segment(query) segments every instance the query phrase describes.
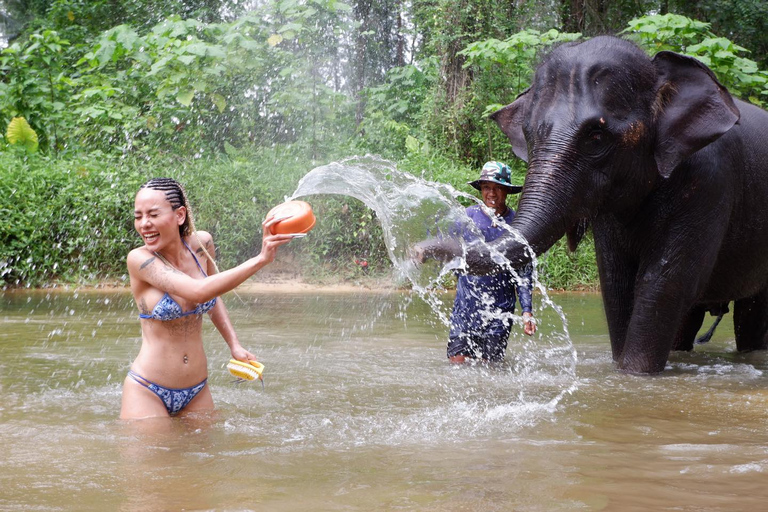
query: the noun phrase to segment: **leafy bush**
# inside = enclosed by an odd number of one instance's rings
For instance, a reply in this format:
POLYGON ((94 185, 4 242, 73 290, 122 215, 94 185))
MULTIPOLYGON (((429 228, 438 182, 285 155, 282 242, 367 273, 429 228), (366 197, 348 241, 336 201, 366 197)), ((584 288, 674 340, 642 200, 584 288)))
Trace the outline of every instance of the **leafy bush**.
POLYGON ((0 254, 0 284, 16 286, 40 286, 56 280, 73 282, 84 277, 91 280, 119 275, 123 272, 125 255, 136 239, 131 236, 132 226, 130 214, 134 192, 141 179, 139 172, 127 170, 104 169, 104 162, 96 157, 75 161, 53 160, 40 156, 26 158, 7 152, 0 154, 0 254))
POLYGON ((572 253, 568 250, 566 239, 561 239, 539 259, 538 267, 539 277, 541 281, 546 287, 559 290, 594 290, 598 288, 599 278, 596 265, 596 257, 594 243, 591 233, 588 233, 581 242, 576 251, 572 253))
POLYGON ((710 24, 674 14, 647 16, 634 19, 629 22, 629 27, 622 32, 642 46, 652 55, 663 50, 673 51, 697 58, 711 69, 730 92, 759 106, 765 106, 765 100, 762 96, 768 95, 768 73, 759 70, 756 61, 738 55, 742 53, 748 53, 747 49, 737 45, 725 38, 718 37, 709 30, 710 24))

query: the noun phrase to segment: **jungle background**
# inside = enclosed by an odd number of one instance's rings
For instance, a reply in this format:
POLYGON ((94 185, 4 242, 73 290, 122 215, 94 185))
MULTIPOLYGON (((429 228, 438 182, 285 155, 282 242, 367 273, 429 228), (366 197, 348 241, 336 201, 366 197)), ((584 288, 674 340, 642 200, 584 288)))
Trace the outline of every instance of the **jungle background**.
MULTIPOLYGON (((647 1, 643 0, 364 0, 343 2, 335 0, 0 0, 0 284, 3 288, 71 283, 125 282, 125 255, 140 242, 133 229, 131 210, 138 185, 152 176, 172 176, 186 184, 198 228, 212 232, 218 244, 220 267, 228 268, 259 252, 262 220, 268 210, 293 192, 299 179, 314 167, 354 155, 377 154, 395 162, 400 170, 464 190, 486 159, 510 162, 520 183, 526 167, 513 156, 509 142, 487 116, 526 88, 540 54, 559 42, 605 34, 621 34, 642 46, 650 54, 667 49, 695 56, 710 66, 734 95, 764 107, 768 97, 768 3, 758 0, 647 1)), ((312 201, 319 223, 310 236, 281 250, 308 281, 325 282, 389 275, 391 267, 375 215, 360 203, 345 197, 325 197, 312 201)), ((539 265, 545 285, 562 289, 597 288, 594 246, 589 236, 572 255, 559 242, 539 265)))

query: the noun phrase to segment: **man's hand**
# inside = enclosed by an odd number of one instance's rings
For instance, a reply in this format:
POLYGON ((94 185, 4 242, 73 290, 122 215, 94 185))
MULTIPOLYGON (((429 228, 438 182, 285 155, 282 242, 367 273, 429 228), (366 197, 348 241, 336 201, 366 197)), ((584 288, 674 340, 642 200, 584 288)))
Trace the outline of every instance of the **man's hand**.
POLYGON ((411 260, 418 264, 422 263, 428 259, 434 259, 443 262, 449 261, 453 258, 462 254, 462 249, 460 244, 455 240, 449 238, 441 239, 436 238, 434 239, 426 240, 413 245, 409 250, 409 256, 411 260))
POLYGON ((535 333, 537 328, 536 321, 533 316, 531 312, 524 312, 523 315, 524 329, 524 333, 530 336, 535 333))
POLYGON ((424 247, 420 244, 416 244, 409 249, 409 256, 410 260, 414 262, 415 264, 419 265, 425 262, 427 258, 426 259, 425 251, 424 247))

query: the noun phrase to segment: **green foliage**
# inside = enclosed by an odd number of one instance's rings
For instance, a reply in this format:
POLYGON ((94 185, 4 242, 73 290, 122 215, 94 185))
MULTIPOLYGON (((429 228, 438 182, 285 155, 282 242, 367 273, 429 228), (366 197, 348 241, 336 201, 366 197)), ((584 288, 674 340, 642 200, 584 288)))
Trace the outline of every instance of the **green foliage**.
MULTIPOLYGON (((460 52, 473 42, 490 38, 500 39, 518 31, 521 24, 521 17, 529 10, 518 3, 503 2, 494 0, 479 2, 457 2, 450 0, 438 0, 426 2, 414 2, 413 9, 414 24, 423 41, 417 54, 421 63, 426 58, 436 59, 436 69, 434 86, 422 106, 417 138, 428 142, 434 150, 477 165, 489 158, 488 143, 480 134, 490 134, 490 127, 481 115, 485 106, 475 93, 475 82, 480 75, 464 65, 466 57, 460 52)), ((538 20, 554 19, 554 13, 540 8, 538 20)))
POLYGON ((748 51, 724 38, 707 38, 698 44, 688 47, 687 53, 697 58, 713 70, 723 84, 728 87, 730 92, 760 106, 765 107, 765 98, 761 98, 760 95, 768 95, 768 72, 759 70, 756 61, 739 56, 738 53, 748 51))
POLYGON ((33 18, 29 26, 33 32, 41 27, 51 28, 60 32, 72 39, 83 40, 98 34, 114 26, 130 22, 135 27, 150 27, 171 16, 177 16, 184 19, 196 19, 203 22, 212 23, 223 21, 223 13, 239 15, 243 7, 238 0, 55 0, 51 1, 39 0, 24 0, 13 2, 5 2, 5 6, 13 16, 22 19, 33 18))
POLYGON ((474 78, 466 100, 464 112, 460 115, 475 119, 484 119, 484 129, 478 130, 471 139, 476 164, 480 165, 483 160, 498 159, 509 161, 510 165, 521 170, 522 164, 512 154, 506 137, 487 119, 489 115, 503 106, 529 86, 537 59, 543 51, 551 46, 579 38, 581 34, 562 33, 553 29, 542 33, 533 29, 527 29, 512 35, 505 40, 491 39, 474 42, 458 53, 466 58, 464 67, 472 69, 474 78))
POLYGON ((358 130, 359 138, 356 143, 359 148, 367 152, 377 153, 392 159, 400 159, 411 151, 413 144, 420 144, 417 139, 421 136, 419 128, 423 114, 424 105, 436 81, 437 68, 434 59, 428 59, 424 64, 423 69, 413 65, 392 68, 387 73, 383 83, 366 89, 361 93, 366 99, 366 109, 358 130))
POLYGON ((121 170, 120 174, 105 168, 103 156, 75 161, 52 160, 43 156, 20 157, 7 153, 0 153, 0 285, 13 285, 39 286, 56 280, 71 281, 84 277, 92 280, 122 274, 124 270, 124 259, 135 238, 130 236, 132 197, 139 181, 137 172, 121 170))
POLYGON ((449 184, 457 190, 469 193, 475 190, 466 183, 476 178, 479 172, 478 168, 455 159, 441 152, 430 151, 428 147, 421 147, 415 146, 408 153, 406 157, 400 160, 397 167, 401 170, 430 181, 449 184))
POLYGON ((576 251, 572 253, 568 250, 566 240, 562 239, 558 242, 540 258, 538 266, 539 278, 544 285, 548 288, 560 290, 594 290, 598 288, 599 278, 597 271, 594 241, 589 232, 581 242, 576 251))
POLYGON ((695 44, 704 38, 714 36, 709 30, 711 24, 674 14, 644 16, 632 19, 621 33, 628 36, 653 54, 663 50, 679 52, 685 52, 688 46, 695 44))
POLYGON ((729 37, 735 44, 748 48, 761 69, 766 69, 768 65, 768 3, 763 0, 699 0, 693 3, 687 0, 673 1, 669 4, 670 11, 696 19, 705 20, 711 24, 711 30, 715 33, 729 37))
POLYGON ((477 66, 486 74, 496 76, 500 78, 499 82, 506 84, 507 92, 519 93, 530 83, 536 59, 542 49, 558 43, 573 41, 581 37, 581 33, 562 33, 554 29, 542 33, 531 28, 517 33, 502 41, 493 38, 473 43, 458 53, 467 57, 464 67, 477 66))
MULTIPOLYGON (((234 0, 59 0, 24 4, 25 15, 37 13, 25 32, 0 54, 0 116, 6 124, 23 117, 29 128, 16 124, 0 138, 2 228, 0 232, 0 274, 4 284, 39 284, 54 279, 74 280, 122 274, 125 251, 136 242, 128 213, 138 183, 153 175, 177 176, 190 190, 199 228, 214 232, 224 269, 257 252, 260 242, 260 224, 266 211, 292 192, 299 178, 314 166, 355 153, 374 153, 396 160, 400 169, 471 192, 466 182, 476 177, 480 165, 491 158, 508 162, 521 182, 526 166, 513 156, 508 140, 487 116, 527 88, 537 59, 552 46, 580 36, 565 29, 591 34, 610 32, 641 12, 719 12, 701 17, 711 24, 670 14, 631 19, 624 32, 652 53, 665 49, 686 53, 706 63, 732 92, 760 105, 766 100, 768 76, 747 54, 760 59, 766 52, 743 41, 760 41, 764 6, 751 0, 736 0, 730 12, 721 0, 705 0, 694 7, 683 2, 589 0, 584 18, 567 17, 574 4, 560 3, 558 10, 531 2, 515 3, 496 1, 341 2, 334 0, 270 0, 241 16, 234 0), (721 33, 735 39, 719 38, 712 27, 732 27, 721 33), (35 133, 40 152, 32 153, 35 133), (559 18, 565 21, 555 30, 550 28, 559 18), (733 31, 743 25, 753 32, 733 31)), ((308 238, 288 246, 286 253, 317 273, 338 272, 346 278, 365 272, 355 260, 368 260, 370 272, 386 272, 389 266, 378 222, 360 202, 341 197, 312 197, 319 223, 308 238)), ((568 254, 562 241, 542 261, 540 271, 548 285, 562 289, 597 283, 592 242, 588 236, 575 254, 568 254)))
POLYGON ((386 75, 385 82, 379 85, 368 88, 365 92, 368 102, 367 106, 371 112, 380 112, 396 121, 412 123, 417 120, 421 105, 424 101, 434 80, 434 66, 429 66, 426 72, 413 65, 389 69, 386 75))
POLYGON ((210 23, 172 17, 144 31, 128 25, 118 25, 103 32, 92 42, 87 40, 73 46, 50 29, 32 33, 25 43, 17 43, 0 53, 1 91, 0 110, 7 117, 24 116, 41 137, 41 149, 57 151, 66 148, 71 151, 87 148, 122 154, 163 152, 171 149, 190 154, 220 152, 226 142, 238 148, 257 140, 265 144, 309 139, 318 155, 327 137, 348 136, 351 132, 352 101, 333 87, 334 82, 324 75, 335 57, 325 49, 336 48, 335 34, 342 29, 348 5, 331 1, 296 2, 287 0, 277 4, 270 23, 264 13, 253 12, 228 23, 210 23))
POLYGON ((695 57, 709 67, 715 73, 722 84, 729 88, 730 92, 763 107, 766 101, 760 96, 768 94, 768 73, 759 69, 756 62, 738 55, 749 51, 722 37, 718 37, 710 31, 710 24, 678 15, 668 14, 642 17, 632 20, 623 32, 643 47, 652 55, 663 50, 673 51, 695 57))
POLYGON ((3 79, 0 89, 0 110, 4 118, 23 117, 28 121, 38 136, 43 147, 56 152, 60 149, 59 132, 65 129, 71 119, 65 104, 72 91, 72 82, 63 71, 69 49, 69 42, 60 38, 57 32, 50 30, 46 30, 33 34, 23 43, 15 43, 0 53, 0 69, 3 79))

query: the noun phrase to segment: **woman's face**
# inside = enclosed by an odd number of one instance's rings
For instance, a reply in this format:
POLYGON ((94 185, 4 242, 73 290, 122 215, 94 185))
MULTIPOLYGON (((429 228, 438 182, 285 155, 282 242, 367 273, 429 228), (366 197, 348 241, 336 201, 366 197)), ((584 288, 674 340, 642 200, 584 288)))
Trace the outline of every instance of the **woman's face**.
POLYGON ((491 182, 481 182, 480 184, 483 201, 486 206, 493 209, 500 215, 504 213, 506 209, 506 199, 509 191, 501 185, 491 182))
POLYGON ((172 241, 180 239, 179 228, 186 218, 186 210, 183 206, 173 210, 163 191, 148 189, 142 189, 136 194, 134 213, 134 225, 136 230, 142 238, 149 250, 158 250, 172 241))

